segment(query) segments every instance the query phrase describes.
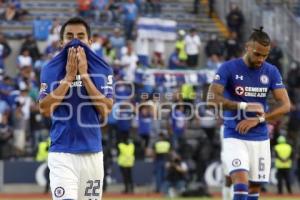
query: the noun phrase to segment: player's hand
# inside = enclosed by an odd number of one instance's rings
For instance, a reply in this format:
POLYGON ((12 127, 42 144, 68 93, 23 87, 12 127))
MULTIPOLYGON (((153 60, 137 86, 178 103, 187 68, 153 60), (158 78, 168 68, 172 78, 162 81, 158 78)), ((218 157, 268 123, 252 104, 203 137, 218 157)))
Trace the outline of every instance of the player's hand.
POLYGON ((78 63, 76 53, 76 48, 73 47, 68 49, 68 58, 66 68, 66 77, 65 77, 67 81, 72 82, 74 80, 76 75, 77 75, 78 67, 78 63))
POLYGON ((264 108, 262 104, 260 103, 247 103, 246 111, 249 112, 254 112, 258 114, 259 115, 263 115, 264 113, 264 108))
POLYGON ((258 125, 259 123, 259 122, 258 118, 252 117, 254 118, 250 118, 240 121, 237 125, 235 130, 242 134, 246 134, 250 129, 258 125))
POLYGON ((87 61, 86 55, 84 50, 82 46, 81 48, 80 45, 77 49, 78 66, 78 70, 80 75, 86 75, 87 73, 88 66, 87 61))

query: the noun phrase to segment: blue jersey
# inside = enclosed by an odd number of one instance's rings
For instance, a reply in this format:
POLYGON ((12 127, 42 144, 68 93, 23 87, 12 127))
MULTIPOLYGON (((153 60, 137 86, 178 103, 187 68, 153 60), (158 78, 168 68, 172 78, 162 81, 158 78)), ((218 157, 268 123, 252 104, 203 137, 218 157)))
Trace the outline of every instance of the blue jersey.
POLYGON ((140 114, 138 120, 138 134, 141 135, 149 135, 151 133, 152 129, 153 119, 151 115, 146 115, 140 114))
MULTIPOLYGON (((220 84, 224 86, 224 97, 227 99, 238 102, 254 102, 261 103, 264 107, 266 113, 267 110, 267 96, 269 91, 280 88, 284 88, 282 81, 281 75, 276 67, 266 62, 264 62, 260 68, 256 69, 252 69, 247 66, 244 62, 242 58, 236 59, 226 62, 221 66, 216 74, 213 82, 220 84)), ((247 140, 265 140, 269 138, 266 123, 261 123, 255 127, 251 129, 245 134, 241 134, 235 131, 236 126, 239 122, 247 117, 255 117, 256 113, 247 112, 243 112, 236 110, 226 110, 223 115, 225 128, 224 133, 225 138, 231 137, 236 138, 247 140)))
MULTIPOLYGON (((81 153, 89 153, 102 151, 100 122, 99 115, 92 103, 79 74, 77 75, 60 105, 55 109, 52 115, 52 126, 50 132, 51 141, 50 152, 81 153)), ((112 98, 112 70, 105 61, 104 61, 89 49, 86 45, 75 39, 70 42, 67 46, 42 69, 41 74, 41 80, 40 99, 43 98, 59 86, 61 80, 65 77, 66 71, 66 65, 68 52, 68 48, 73 47, 82 46, 84 49, 87 57, 88 65, 88 72, 94 84, 99 91, 108 98, 112 98)))
POLYGON ((185 130, 185 114, 181 111, 177 109, 173 112, 175 113, 171 113, 172 128, 173 134, 177 135, 178 136, 182 136, 184 134, 185 130))

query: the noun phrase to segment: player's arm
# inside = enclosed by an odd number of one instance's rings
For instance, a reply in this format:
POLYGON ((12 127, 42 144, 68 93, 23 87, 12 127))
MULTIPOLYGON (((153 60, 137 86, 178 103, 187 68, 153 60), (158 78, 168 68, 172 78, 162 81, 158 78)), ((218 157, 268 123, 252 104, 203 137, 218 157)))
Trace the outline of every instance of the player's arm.
POLYGON ((207 100, 209 107, 215 108, 216 106, 220 109, 229 110, 235 110, 239 109, 244 110, 251 112, 256 112, 260 114, 264 112, 263 106, 262 105, 258 103, 254 103, 240 102, 233 101, 224 97, 224 90, 225 86, 229 84, 231 79, 232 79, 232 74, 230 70, 230 65, 228 64, 223 64, 218 70, 211 85, 210 85, 207 96, 207 100))
POLYGON ((87 67, 88 67, 85 53, 83 47, 76 48, 77 49, 78 67, 79 74, 81 75, 85 88, 86 89, 88 94, 91 98, 91 100, 93 104, 97 111, 101 116, 103 118, 107 117, 110 112, 111 112, 113 104, 113 100, 105 97, 97 88, 92 81, 90 77, 87 72, 87 67))
POLYGON ((90 75, 84 75, 83 77, 82 75, 82 80, 89 96, 92 97, 91 99, 97 111, 101 116, 105 118, 111 112, 113 104, 113 100, 105 97, 96 87, 89 76, 90 75))
POLYGON ((71 47, 68 51, 68 59, 66 69, 66 74, 65 78, 61 81, 59 86, 53 91, 47 95, 43 98, 39 100, 39 109, 41 114, 48 117, 52 114, 56 107, 61 103, 69 89, 71 84, 75 78, 76 75, 78 70, 77 71, 78 65, 77 67, 76 49, 71 47))
POLYGON ((216 83, 212 83, 209 88, 207 96, 207 101, 209 104, 209 106, 213 106, 211 107, 218 106, 218 108, 220 108, 234 110, 238 109, 239 103, 239 102, 232 101, 225 98, 224 98, 223 94, 224 90, 224 86, 220 84, 216 83))
POLYGON ((289 112, 291 107, 290 101, 286 90, 285 88, 279 88, 272 91, 273 96, 277 103, 279 103, 279 107, 278 105, 275 109, 268 113, 266 113, 265 117, 266 121, 273 121, 278 119, 283 115, 289 112))

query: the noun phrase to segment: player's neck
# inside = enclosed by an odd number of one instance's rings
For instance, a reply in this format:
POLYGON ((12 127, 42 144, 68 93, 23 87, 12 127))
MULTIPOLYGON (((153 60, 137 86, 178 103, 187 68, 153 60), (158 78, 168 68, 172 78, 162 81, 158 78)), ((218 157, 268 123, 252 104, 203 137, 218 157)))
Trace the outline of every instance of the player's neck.
POLYGON ((247 56, 247 54, 245 54, 242 58, 244 63, 245 63, 246 66, 250 69, 258 69, 258 67, 252 66, 250 61, 249 60, 247 56))
POLYGON ((242 58, 247 67, 250 67, 250 63, 249 63, 247 55, 245 54, 242 58))

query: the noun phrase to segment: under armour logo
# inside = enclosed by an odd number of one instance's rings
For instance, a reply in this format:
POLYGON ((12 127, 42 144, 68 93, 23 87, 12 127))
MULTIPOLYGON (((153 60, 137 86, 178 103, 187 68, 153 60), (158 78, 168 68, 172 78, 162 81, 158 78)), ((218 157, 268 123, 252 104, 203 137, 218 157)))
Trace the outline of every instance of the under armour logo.
POLYGON ((259 174, 258 177, 260 179, 265 179, 266 175, 264 173, 263 175, 259 174))
POLYGON ((238 79, 243 80, 243 76, 241 75, 242 76, 236 75, 235 77, 236 81, 238 79))

